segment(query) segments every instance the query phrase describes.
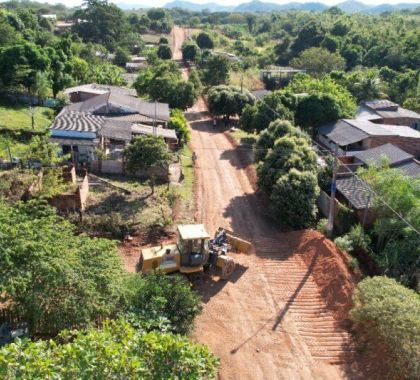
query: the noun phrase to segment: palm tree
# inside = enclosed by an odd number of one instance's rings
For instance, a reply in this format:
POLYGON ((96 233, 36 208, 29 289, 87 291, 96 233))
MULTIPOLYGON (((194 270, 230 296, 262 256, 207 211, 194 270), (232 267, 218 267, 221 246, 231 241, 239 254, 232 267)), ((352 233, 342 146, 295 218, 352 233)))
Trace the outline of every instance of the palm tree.
POLYGON ((370 73, 362 77, 358 82, 354 83, 355 95, 359 101, 366 100, 370 100, 384 98, 388 97, 384 92, 385 87, 381 80, 376 73, 370 73))

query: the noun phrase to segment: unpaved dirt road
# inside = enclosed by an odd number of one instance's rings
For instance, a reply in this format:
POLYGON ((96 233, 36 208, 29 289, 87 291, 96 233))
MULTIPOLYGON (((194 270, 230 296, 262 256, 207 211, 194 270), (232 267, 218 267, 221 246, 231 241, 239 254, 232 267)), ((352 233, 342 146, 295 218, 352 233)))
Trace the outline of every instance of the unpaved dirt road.
MULTIPOLYGON (((255 194, 251 167, 246 161, 243 149, 232 142, 220 128, 214 128, 205 101, 201 98, 186 114, 192 133, 191 147, 198 156, 195 172, 196 221, 204 224, 212 235, 220 225, 254 242, 255 252, 248 255, 237 253, 234 257, 238 265, 231 279, 227 282, 208 275, 198 287, 204 299, 203 313, 198 317, 194 333, 194 339, 206 344, 221 360, 219 379, 227 380, 240 379, 327 379, 356 378, 350 369, 353 349, 349 334, 339 325, 336 311, 343 309, 335 298, 344 304, 348 304, 348 292, 339 292, 350 282, 348 274, 337 273, 346 266, 335 262, 341 260, 338 254, 320 234, 309 231, 282 234, 267 215, 264 207, 255 194), (312 273, 317 273, 317 283, 312 273)), ((174 43, 174 59, 180 60, 180 48, 187 32, 175 26, 173 33, 174 43)))
POLYGON ((289 233, 280 233, 264 212, 264 208, 256 196, 246 170, 240 147, 235 147, 223 132, 214 129, 207 113, 205 103, 201 99, 187 114, 192 131, 192 148, 198 156, 196 167, 196 202, 197 208, 196 221, 204 223, 212 235, 220 225, 254 242, 255 254, 247 255, 239 254, 234 256, 239 265, 230 281, 223 281, 215 277, 207 277, 199 287, 205 302, 204 311, 197 321, 194 335, 197 340, 208 345, 215 354, 221 358, 220 379, 335 379, 345 377, 344 369, 339 364, 346 363, 352 349, 348 334, 339 327, 332 314, 326 307, 320 291, 311 274, 311 267, 307 267, 289 243, 289 233))

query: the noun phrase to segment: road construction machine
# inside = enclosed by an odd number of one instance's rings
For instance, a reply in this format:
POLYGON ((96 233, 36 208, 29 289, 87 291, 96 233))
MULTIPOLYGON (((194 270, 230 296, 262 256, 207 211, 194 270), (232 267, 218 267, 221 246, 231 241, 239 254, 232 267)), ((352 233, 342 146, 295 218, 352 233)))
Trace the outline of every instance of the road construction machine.
POLYGON ((235 262, 229 254, 231 252, 237 252, 248 253, 252 246, 251 243, 234 235, 233 233, 220 227, 212 240, 202 224, 197 224, 193 225, 179 225, 177 229, 177 243, 142 249, 139 264, 141 272, 146 273, 158 269, 165 273, 179 272, 186 275, 190 275, 219 268, 222 279, 227 279, 231 276, 235 269, 235 262))

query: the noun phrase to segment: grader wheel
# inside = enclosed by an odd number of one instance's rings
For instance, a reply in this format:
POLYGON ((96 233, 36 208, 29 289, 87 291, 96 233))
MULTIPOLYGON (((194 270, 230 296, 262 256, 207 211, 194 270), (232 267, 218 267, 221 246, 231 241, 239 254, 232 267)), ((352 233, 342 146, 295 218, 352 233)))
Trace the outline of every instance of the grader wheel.
POLYGON ((222 270, 221 278, 224 280, 226 280, 231 276, 235 269, 236 264, 232 258, 226 258, 225 260, 225 264, 222 270))

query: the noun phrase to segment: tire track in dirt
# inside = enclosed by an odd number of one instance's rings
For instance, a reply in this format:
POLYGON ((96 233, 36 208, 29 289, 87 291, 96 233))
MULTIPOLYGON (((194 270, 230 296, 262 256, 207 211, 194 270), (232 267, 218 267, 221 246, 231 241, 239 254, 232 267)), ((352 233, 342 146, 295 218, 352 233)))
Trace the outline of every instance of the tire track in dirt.
MULTIPOLYGON (((234 256, 238 265, 230 281, 223 281, 216 277, 207 276, 198 287, 204 302, 203 312, 197 319, 194 334, 195 339, 206 344, 222 360, 218 378, 223 380, 244 379, 340 379, 348 376, 348 366, 341 366, 351 361, 353 350, 349 334, 336 323, 335 315, 327 308, 318 286, 313 277, 311 265, 306 264, 288 242, 290 234, 278 232, 277 228, 267 216, 264 208, 255 193, 255 184, 251 183, 250 168, 244 161, 238 147, 230 141, 222 131, 213 128, 204 98, 200 98, 192 109, 185 113, 192 131, 191 147, 198 157, 195 169, 195 185, 196 221, 204 223, 211 234, 220 226, 229 228, 239 235, 252 240, 255 246, 255 254, 234 256)), ((174 38, 185 36, 179 29, 174 29, 174 38)))

